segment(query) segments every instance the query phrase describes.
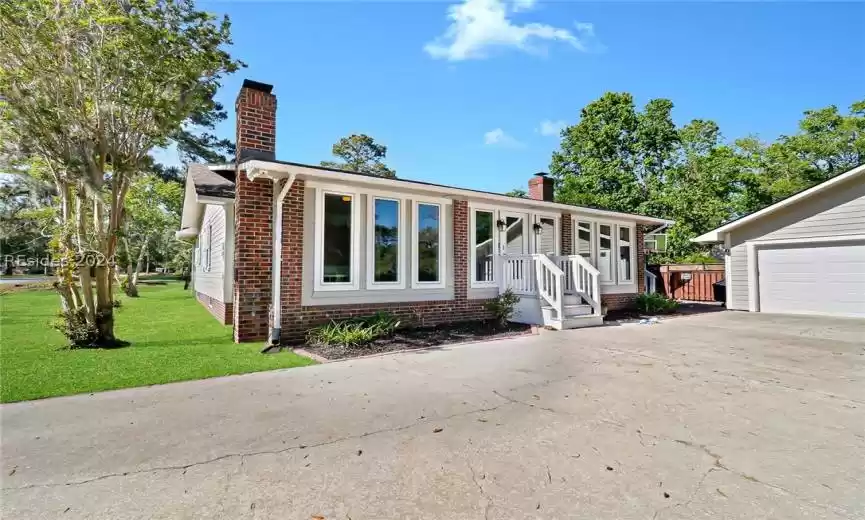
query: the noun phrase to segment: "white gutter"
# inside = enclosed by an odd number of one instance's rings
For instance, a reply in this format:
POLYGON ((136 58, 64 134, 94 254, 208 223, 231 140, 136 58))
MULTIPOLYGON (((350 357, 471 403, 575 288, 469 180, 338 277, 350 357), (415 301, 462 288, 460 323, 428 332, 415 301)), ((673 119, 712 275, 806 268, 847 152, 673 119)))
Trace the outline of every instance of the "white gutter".
POLYGON ((296 174, 291 174, 279 192, 277 190, 279 179, 273 177, 274 195, 273 217, 274 221, 273 230, 272 275, 272 293, 271 312, 273 320, 269 341, 270 345, 278 345, 280 341, 281 325, 281 278, 283 219, 283 203, 296 178, 296 174))
POLYGON ((490 200, 512 206, 520 206, 546 210, 555 209, 572 213, 578 213, 634 221, 640 224, 671 225, 675 221, 620 212, 610 211, 532 199, 526 199, 454 187, 403 180, 361 175, 307 166, 257 160, 249 160, 238 166, 238 170, 245 170, 249 179, 266 178, 275 179, 277 174, 294 176, 301 175, 305 178, 324 180, 330 182, 344 182, 366 184, 388 189, 401 189, 434 193, 445 196, 490 200))

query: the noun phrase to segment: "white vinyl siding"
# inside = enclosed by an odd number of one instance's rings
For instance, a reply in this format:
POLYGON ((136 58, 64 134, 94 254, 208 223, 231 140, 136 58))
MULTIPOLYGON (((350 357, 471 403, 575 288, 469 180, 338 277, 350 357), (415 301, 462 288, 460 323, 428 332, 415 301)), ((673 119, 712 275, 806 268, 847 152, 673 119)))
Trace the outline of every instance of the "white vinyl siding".
MULTIPOLYGON (((865 235, 865 180, 859 177, 838 185, 829 190, 798 202, 773 214, 761 218, 730 232, 730 279, 727 284, 728 298, 732 298, 730 308, 738 310, 749 310, 751 275, 748 262, 747 249, 747 242, 765 241, 806 240, 816 243, 823 239, 838 237, 865 235)), ((754 286, 759 288, 760 284, 759 278, 754 286)))
POLYGON ((224 294, 225 278, 225 227, 226 221, 224 208, 219 205, 207 205, 204 215, 198 240, 199 258, 195 265, 194 284, 195 291, 224 302, 231 301, 230 296, 224 294))
POLYGON ((731 248, 730 262, 731 260, 730 272, 731 280, 727 281, 727 287, 728 295, 732 300, 730 308, 736 310, 748 310, 749 306, 749 279, 747 259, 747 248, 744 243, 731 248))

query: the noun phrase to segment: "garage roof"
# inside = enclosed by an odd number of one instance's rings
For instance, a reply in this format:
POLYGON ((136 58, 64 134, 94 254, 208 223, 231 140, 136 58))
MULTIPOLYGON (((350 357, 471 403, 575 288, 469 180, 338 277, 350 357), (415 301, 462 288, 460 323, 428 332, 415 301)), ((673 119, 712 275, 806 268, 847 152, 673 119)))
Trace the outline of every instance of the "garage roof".
POLYGON ((692 240, 698 243, 715 243, 724 241, 723 234, 776 212, 784 208, 822 193, 836 185, 858 176, 865 174, 865 163, 812 187, 791 196, 765 208, 723 225, 692 240))

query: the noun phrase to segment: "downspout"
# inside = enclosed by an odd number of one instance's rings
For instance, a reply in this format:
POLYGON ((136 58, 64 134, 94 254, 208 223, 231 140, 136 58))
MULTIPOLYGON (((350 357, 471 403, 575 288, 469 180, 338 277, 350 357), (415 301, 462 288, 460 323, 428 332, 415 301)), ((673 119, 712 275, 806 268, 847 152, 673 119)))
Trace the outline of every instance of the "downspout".
POLYGON ((271 346, 279 345, 281 330, 281 277, 283 221, 283 203, 295 180, 297 174, 291 174, 282 188, 277 194, 278 180, 274 179, 273 238, 272 267, 272 301, 271 306, 272 324, 269 340, 271 346))

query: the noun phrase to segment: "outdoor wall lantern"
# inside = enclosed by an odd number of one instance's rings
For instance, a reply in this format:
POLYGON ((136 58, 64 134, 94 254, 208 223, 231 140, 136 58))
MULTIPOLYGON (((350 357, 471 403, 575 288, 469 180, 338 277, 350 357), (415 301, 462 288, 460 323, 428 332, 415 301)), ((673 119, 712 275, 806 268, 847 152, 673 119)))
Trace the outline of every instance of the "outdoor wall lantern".
POLYGON ((504 231, 505 231, 507 225, 505 221, 501 218, 497 220, 496 225, 498 230, 503 232, 504 231))
POLYGON ((533 230, 536 235, 540 235, 542 233, 542 229, 543 229, 541 224, 536 222, 536 223, 533 224, 533 230))

